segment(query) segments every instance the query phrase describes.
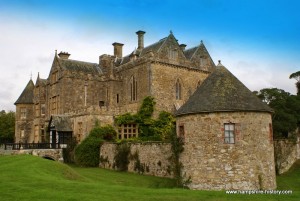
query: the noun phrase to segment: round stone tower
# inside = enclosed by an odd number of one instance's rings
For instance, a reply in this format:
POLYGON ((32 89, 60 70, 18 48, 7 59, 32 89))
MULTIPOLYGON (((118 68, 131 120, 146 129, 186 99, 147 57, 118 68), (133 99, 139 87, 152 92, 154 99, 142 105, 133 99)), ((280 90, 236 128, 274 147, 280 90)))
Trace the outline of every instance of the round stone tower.
POLYGON ((274 158, 274 152, 272 130, 272 109, 262 102, 219 62, 216 69, 203 83, 182 107, 176 112, 177 126, 177 133, 184 139, 184 150, 180 158, 183 165, 182 174, 185 180, 190 179, 191 183, 187 186, 192 189, 214 190, 229 189, 243 190, 272 189, 276 189, 276 180, 274 158))

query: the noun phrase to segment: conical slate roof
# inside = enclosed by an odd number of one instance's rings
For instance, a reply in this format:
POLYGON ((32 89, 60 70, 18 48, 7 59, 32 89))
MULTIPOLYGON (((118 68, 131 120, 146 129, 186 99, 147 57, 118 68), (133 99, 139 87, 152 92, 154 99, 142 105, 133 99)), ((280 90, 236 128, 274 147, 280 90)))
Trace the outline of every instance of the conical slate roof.
POLYGON ((258 98, 244 85, 230 72, 221 64, 219 63, 215 71, 199 86, 195 92, 181 108, 176 112, 176 116, 188 114, 203 113, 214 112, 237 111, 248 111, 273 112, 273 110, 258 98))
POLYGON ((32 80, 30 80, 27 85, 23 91, 20 96, 14 104, 16 105, 17 104, 33 104, 34 90, 34 84, 32 80))

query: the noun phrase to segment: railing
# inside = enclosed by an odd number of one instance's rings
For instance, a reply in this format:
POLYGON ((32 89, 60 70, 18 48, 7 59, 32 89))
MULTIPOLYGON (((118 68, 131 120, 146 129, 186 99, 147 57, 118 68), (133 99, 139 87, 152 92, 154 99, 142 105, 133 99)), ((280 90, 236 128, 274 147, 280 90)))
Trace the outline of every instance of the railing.
POLYGON ((60 143, 7 143, 4 145, 4 149, 7 150, 14 150, 31 149, 58 149, 63 148, 60 145, 60 143))

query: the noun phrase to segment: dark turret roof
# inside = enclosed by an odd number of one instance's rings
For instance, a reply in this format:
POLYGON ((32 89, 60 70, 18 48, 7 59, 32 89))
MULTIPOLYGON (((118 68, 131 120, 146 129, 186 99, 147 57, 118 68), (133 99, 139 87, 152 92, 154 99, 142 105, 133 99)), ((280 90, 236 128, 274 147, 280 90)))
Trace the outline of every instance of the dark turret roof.
POLYGON ((181 108, 176 112, 176 116, 191 114, 213 112, 236 111, 248 111, 273 112, 271 108, 270 108, 253 94, 248 88, 244 85, 230 72, 222 65, 221 66, 220 62, 215 71, 199 86, 195 92, 181 108))
POLYGON ((34 84, 32 80, 30 80, 25 88, 17 100, 14 104, 16 105, 17 104, 33 104, 34 90, 34 84))

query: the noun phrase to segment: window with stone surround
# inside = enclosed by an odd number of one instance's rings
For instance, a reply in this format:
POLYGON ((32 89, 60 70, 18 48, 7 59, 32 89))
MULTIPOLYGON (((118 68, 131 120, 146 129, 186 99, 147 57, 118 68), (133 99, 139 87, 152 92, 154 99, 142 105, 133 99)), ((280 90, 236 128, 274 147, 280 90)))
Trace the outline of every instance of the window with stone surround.
POLYGON ((132 76, 130 80, 130 100, 132 101, 136 101, 137 99, 137 81, 135 77, 136 76, 132 76))
POLYGON ((45 104, 41 104, 41 115, 44 116, 45 114, 45 104))
POLYGON ((23 107, 21 108, 20 109, 20 118, 22 119, 26 119, 26 109, 27 108, 23 107))
POLYGON ((200 56, 200 66, 202 67, 207 65, 207 58, 202 56, 201 58, 200 56))
POLYGON ((39 142, 39 126, 37 125, 35 125, 34 134, 34 142, 39 142))
POLYGON ((57 114, 57 97, 55 96, 53 97, 52 98, 52 114, 57 114))
POLYGON ((25 133, 24 129, 21 129, 20 132, 20 137, 21 139, 25 137, 25 133))
POLYGON ((181 100, 182 96, 182 87, 179 79, 177 79, 176 84, 176 100, 181 100))
POLYGON ((136 124, 123 124, 119 126, 118 131, 118 139, 122 139, 137 138, 138 136, 138 125, 136 124))
POLYGON ((224 143, 227 144, 234 144, 235 142, 235 124, 231 123, 225 123, 224 126, 224 143))
POLYGON ((168 58, 171 60, 176 61, 178 57, 178 54, 177 49, 169 49, 168 54, 168 58))

